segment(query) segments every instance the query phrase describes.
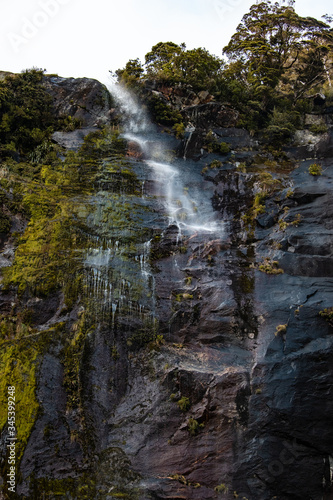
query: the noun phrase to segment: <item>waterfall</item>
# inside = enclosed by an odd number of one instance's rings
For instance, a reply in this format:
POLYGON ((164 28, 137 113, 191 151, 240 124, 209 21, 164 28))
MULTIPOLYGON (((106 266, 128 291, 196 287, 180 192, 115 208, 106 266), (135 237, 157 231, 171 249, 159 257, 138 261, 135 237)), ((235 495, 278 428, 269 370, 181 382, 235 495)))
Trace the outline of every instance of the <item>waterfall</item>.
MULTIPOLYGON (((184 179, 185 173, 191 185, 191 172, 185 169, 186 160, 177 166, 177 159, 173 159, 171 154, 162 138, 162 134, 158 134, 156 127, 152 124, 143 108, 127 89, 118 84, 113 84, 108 86, 110 92, 114 98, 122 113, 123 136, 126 140, 134 142, 140 147, 143 155, 143 160, 151 170, 156 186, 158 195, 164 199, 164 207, 169 221, 169 225, 173 224, 177 225, 182 233, 207 232, 211 233, 215 232, 220 234, 223 229, 222 221, 217 221, 210 203, 203 199, 203 193, 185 184, 184 179)), ((190 137, 194 129, 188 129, 190 137)))

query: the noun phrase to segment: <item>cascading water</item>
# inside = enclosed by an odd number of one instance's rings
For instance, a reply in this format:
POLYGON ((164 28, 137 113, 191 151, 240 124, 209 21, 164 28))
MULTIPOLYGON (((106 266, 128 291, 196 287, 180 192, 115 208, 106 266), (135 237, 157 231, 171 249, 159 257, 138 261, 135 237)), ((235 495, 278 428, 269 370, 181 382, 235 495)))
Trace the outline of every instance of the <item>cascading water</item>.
MULTIPOLYGON (((132 158, 121 156, 102 159, 101 175, 98 184, 98 190, 91 199, 91 213, 88 218, 88 224, 91 228, 91 245, 87 248, 85 258, 85 287, 87 296, 95 298, 90 313, 96 323, 108 322, 112 330, 117 327, 117 316, 138 317, 142 323, 155 322, 156 307, 155 277, 151 264, 152 239, 157 233, 164 237, 167 227, 172 227, 176 245, 180 246, 185 237, 197 235, 199 244, 222 235, 223 225, 215 216, 209 196, 205 196, 200 166, 189 160, 174 158, 172 151, 177 141, 168 134, 161 134, 148 118, 144 109, 140 107, 133 96, 116 83, 109 88, 120 109, 123 122, 123 138, 140 148, 141 156, 132 158), (136 178, 137 186, 131 191, 124 182, 123 172, 136 178)), ((177 257, 174 256, 174 280, 179 274, 177 257)))
POLYGON ((194 174, 190 162, 172 158, 172 154, 165 145, 155 126, 151 123, 143 109, 129 92, 119 84, 109 85, 109 90, 122 112, 124 133, 123 137, 129 141, 136 143, 140 148, 144 157, 143 161, 149 166, 152 172, 158 195, 166 200, 164 204, 166 213, 169 219, 169 225, 176 224, 181 233, 205 232, 221 234, 223 227, 221 221, 217 221, 209 200, 205 199, 200 191, 192 186, 194 174))

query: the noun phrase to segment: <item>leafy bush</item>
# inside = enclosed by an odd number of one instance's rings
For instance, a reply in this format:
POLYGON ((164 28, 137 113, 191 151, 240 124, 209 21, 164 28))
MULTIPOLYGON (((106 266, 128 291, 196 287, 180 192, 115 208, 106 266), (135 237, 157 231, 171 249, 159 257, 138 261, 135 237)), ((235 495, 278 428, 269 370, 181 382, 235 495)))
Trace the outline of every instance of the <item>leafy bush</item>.
POLYGON ((204 424, 203 423, 199 424, 199 423, 196 419, 192 418, 190 418, 187 423, 189 432, 192 436, 194 436, 198 434, 199 430, 203 428, 204 426, 204 424))
POLYGON ((278 274, 282 274, 285 272, 280 268, 279 267, 279 262, 277 261, 273 261, 268 258, 265 258, 263 262, 264 263, 259 264, 258 269, 262 272, 268 274, 276 275, 278 274))
POLYGON ((178 111, 174 109, 167 103, 163 99, 156 95, 153 95, 148 102, 148 108, 153 120, 158 123, 164 125, 174 127, 177 125, 177 129, 178 133, 182 130, 182 116, 178 111))
POLYGON ((310 166, 308 170, 310 174, 314 176, 318 176, 322 175, 322 167, 318 164, 315 163, 311 165, 310 166))
POLYGON ((190 401, 188 397, 182 396, 177 403, 179 407, 181 410, 182 411, 186 412, 190 407, 191 406, 190 401))
POLYGON ((319 315, 325 319, 332 327, 333 325, 333 307, 329 308, 326 308, 323 310, 319 312, 319 315))
POLYGON ((210 153, 216 153, 224 155, 228 154, 230 152, 230 148, 228 144, 224 142, 219 142, 217 137, 215 133, 211 130, 206 134, 204 141, 203 147, 210 153))
POLYGON ((288 324, 280 324, 282 325, 278 325, 275 332, 275 336, 278 336, 286 333, 288 324))
POLYGON ((43 85, 43 71, 35 69, 27 70, 18 75, 10 75, 0 82, 0 141, 2 145, 0 149, 0 156, 5 157, 20 155, 25 156, 50 137, 54 129, 55 121, 52 110, 52 98, 46 91, 43 85))

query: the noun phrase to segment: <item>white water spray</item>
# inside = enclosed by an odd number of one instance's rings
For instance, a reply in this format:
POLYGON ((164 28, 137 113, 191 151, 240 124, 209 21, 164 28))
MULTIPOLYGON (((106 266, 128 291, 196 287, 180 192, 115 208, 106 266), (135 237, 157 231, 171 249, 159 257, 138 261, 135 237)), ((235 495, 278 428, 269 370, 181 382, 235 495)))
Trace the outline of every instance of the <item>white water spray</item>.
POLYGON ((201 214, 202 202, 202 193, 196 193, 196 197, 182 181, 181 174, 183 169, 177 167, 170 157, 170 153, 166 149, 155 127, 150 121, 143 109, 129 92, 119 84, 109 85, 109 90, 122 111, 123 124, 124 130, 123 137, 129 141, 135 142, 141 149, 145 162, 151 169, 160 196, 164 198, 166 211, 169 218, 169 224, 174 224, 188 232, 221 232, 221 222, 216 221, 211 208, 209 216, 201 214))

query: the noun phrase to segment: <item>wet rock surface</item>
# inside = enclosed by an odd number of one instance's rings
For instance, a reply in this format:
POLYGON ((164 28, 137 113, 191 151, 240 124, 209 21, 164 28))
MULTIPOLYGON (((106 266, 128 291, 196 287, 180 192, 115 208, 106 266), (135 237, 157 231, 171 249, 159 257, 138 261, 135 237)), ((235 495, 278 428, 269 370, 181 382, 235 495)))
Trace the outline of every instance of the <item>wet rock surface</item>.
MULTIPOLYGON (((263 167, 252 161, 251 167, 241 172, 238 164, 253 156, 238 152, 233 160, 228 157, 218 169, 201 174, 207 159, 191 162, 192 184, 209 200, 219 221, 224 221, 219 231, 180 231, 177 224, 167 224, 150 173, 142 167, 139 153, 132 158, 132 165, 143 186, 140 200, 147 208, 150 202, 154 210, 140 214, 140 223, 149 229, 149 246, 140 233, 140 252, 132 246, 125 259, 113 261, 116 270, 127 268, 131 257, 137 252, 129 274, 132 281, 112 279, 124 298, 123 309, 114 306, 93 322, 84 340, 80 359, 79 377, 80 408, 68 406, 69 388, 65 385, 64 349, 68 348, 67 340, 60 337, 47 347, 38 369, 37 396, 41 409, 20 462, 20 479, 17 498, 42 498, 41 492, 47 492, 48 498, 119 498, 123 494, 126 499, 328 500, 332 498, 332 327, 318 312, 333 306, 332 221, 333 162, 328 158, 320 161, 324 174, 315 178, 308 173, 309 164, 319 160, 302 160, 303 152, 287 172, 272 169, 271 175, 281 183, 266 194, 260 210, 254 205, 263 167), (139 306, 133 288, 139 284, 145 292, 144 307, 139 306), (153 322, 145 307, 155 312, 153 322)), ((25 296, 24 301, 33 310, 33 322, 42 331, 61 318, 73 326, 81 316, 80 304, 64 311, 62 296, 54 294, 38 300, 25 296)), ((212 102, 188 111, 208 129, 213 124, 222 139, 236 148, 253 145, 247 133, 230 127, 229 132, 223 117, 212 102), (213 109, 216 115, 208 120, 205 113, 213 109)), ((57 78, 52 84, 52 93, 67 92, 63 111, 80 117, 82 109, 70 110, 71 81, 57 78)), ((105 283, 102 279, 103 262, 92 258, 95 280, 92 289, 102 301, 105 283)), ((1 298, 1 312, 10 308, 17 296, 9 294, 1 298)), ((117 229, 117 242, 105 249, 102 258, 119 246, 119 232, 128 237, 128 228, 117 229)), ((198 134, 195 147, 188 147, 188 157, 192 158, 202 149, 202 137, 198 134)), ((6 246, 1 250, 4 267, 11 261, 6 246)), ((99 193, 92 201, 102 207, 108 203, 99 193)), ((93 112, 102 117, 105 108, 92 105, 93 112)), ((93 113, 83 116, 89 127, 94 122, 93 113)), ((4 438, 1 441, 2 456, 4 452, 4 438)))

